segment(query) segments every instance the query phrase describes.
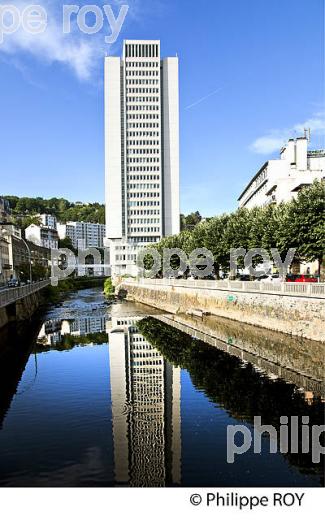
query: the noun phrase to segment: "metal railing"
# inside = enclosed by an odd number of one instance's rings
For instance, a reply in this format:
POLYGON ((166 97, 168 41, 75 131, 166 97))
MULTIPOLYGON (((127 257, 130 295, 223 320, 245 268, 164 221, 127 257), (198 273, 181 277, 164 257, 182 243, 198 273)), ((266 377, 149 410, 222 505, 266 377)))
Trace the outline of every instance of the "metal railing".
POLYGON ((172 279, 160 279, 142 278, 138 281, 132 280, 125 280, 126 283, 145 285, 164 286, 191 288, 232 291, 245 292, 252 292, 270 294, 275 294, 293 296, 303 296, 317 298, 325 298, 325 283, 311 283, 289 282, 284 282, 280 283, 276 282, 241 281, 219 280, 206 280, 172 279))
POLYGON ((36 282, 19 287, 11 288, 7 288, 0 291, 0 308, 8 305, 18 300, 36 292, 47 286, 50 282, 50 279, 36 282))

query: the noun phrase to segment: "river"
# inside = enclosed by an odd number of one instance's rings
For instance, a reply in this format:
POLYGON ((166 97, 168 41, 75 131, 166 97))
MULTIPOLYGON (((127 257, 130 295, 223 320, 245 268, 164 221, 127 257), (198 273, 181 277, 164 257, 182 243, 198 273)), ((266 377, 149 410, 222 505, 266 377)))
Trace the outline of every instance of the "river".
POLYGON ((318 344, 300 341, 281 335, 271 335, 258 329, 216 319, 175 318, 142 306, 126 302, 108 305, 99 289, 88 289, 71 294, 64 303, 50 308, 45 315, 20 328, 8 327, 0 331, 0 486, 322 486, 322 470, 309 453, 301 453, 301 440, 297 453, 270 453, 269 435, 262 435, 260 453, 253 451, 254 417, 258 416, 277 433, 279 447, 280 417, 309 417, 309 426, 322 423, 324 399, 321 382, 323 347, 318 344), (237 445, 242 444, 244 435, 253 441, 242 454, 234 455, 234 462, 229 463, 229 429, 244 428, 244 434, 236 434, 237 445))

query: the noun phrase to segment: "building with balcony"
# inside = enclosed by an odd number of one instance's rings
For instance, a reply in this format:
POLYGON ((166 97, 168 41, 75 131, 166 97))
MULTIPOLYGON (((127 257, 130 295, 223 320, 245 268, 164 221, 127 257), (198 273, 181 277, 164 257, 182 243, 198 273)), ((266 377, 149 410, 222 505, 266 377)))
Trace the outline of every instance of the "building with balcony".
POLYGON ((57 229, 57 220, 55 216, 50 214, 40 214, 39 216, 42 226, 47 227, 53 229, 57 229))
POLYGON ((7 237, 0 235, 0 286, 4 285, 9 281, 11 273, 12 266, 10 263, 10 243, 7 237))
POLYGON ((104 248, 105 225, 96 223, 84 222, 67 222, 66 224, 62 224, 58 223, 57 228, 60 239, 70 238, 74 248, 84 249, 92 247, 97 248, 104 248))
POLYGON ((12 265, 10 255, 10 240, 8 234, 8 227, 14 227, 10 225, 10 208, 9 201, 2 197, 0 197, 0 286, 6 284, 9 280, 12 273, 12 265))
POLYGON ((299 137, 295 139, 289 139, 288 143, 280 150, 280 159, 267 160, 249 182, 241 194, 238 200, 240 207, 250 208, 283 202, 287 202, 296 197, 300 189, 313 183, 314 180, 322 180, 325 176, 325 150, 308 150, 308 140, 306 135, 303 137, 299 137))
POLYGON ((26 266, 42 266, 44 273, 48 270, 51 256, 50 248, 40 246, 30 241, 24 239, 21 235, 21 230, 12 225, 1 226, 0 247, 0 285, 6 284, 11 278, 20 279, 22 278, 22 269, 26 270, 26 266))
POLYGON ((25 229, 25 233, 26 239, 35 244, 39 246, 44 247, 50 249, 58 249, 58 242, 59 236, 57 230, 49 227, 41 226, 34 224, 32 224, 25 229))
POLYGON ((0 197, 0 222, 7 222, 10 216, 10 208, 9 201, 2 197, 0 197))

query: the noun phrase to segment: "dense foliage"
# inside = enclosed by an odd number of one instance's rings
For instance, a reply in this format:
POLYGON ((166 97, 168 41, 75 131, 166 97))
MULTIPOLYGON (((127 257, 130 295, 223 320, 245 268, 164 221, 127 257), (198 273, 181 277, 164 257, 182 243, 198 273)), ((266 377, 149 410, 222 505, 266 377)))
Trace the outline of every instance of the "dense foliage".
POLYGON ((44 199, 40 197, 33 198, 27 197, 20 197, 8 195, 4 197, 9 201, 13 219, 17 224, 24 228, 33 223, 38 223, 37 214, 42 214, 46 213, 56 216, 59 221, 64 223, 68 221, 81 221, 105 224, 105 206, 96 202, 87 204, 79 202, 73 203, 63 198, 58 198, 44 199))
MULTIPOLYGON (((318 261, 320 266, 323 259, 325 247, 325 183, 316 181, 312 185, 301 190, 296 199, 284 204, 266 206, 251 209, 241 208, 231 214, 224 214, 196 224, 191 230, 185 229, 177 235, 166 237, 154 246, 162 256, 163 248, 180 248, 188 254, 195 249, 205 247, 214 253, 216 275, 221 270, 226 273, 230 270, 230 249, 242 247, 246 249, 259 248, 265 248, 270 254, 272 248, 277 248, 284 258, 289 248, 296 248, 296 260, 318 261)), ((145 263, 147 268, 151 267, 150 256, 145 263)))
MULTIPOLYGON (((48 277, 49 273, 49 269, 39 263, 34 263, 31 267, 32 276, 33 282, 38 281, 48 277)), ((28 263, 23 263, 18 266, 19 278, 21 282, 27 282, 30 278, 30 264, 28 263)))
POLYGON ((91 276, 89 277, 85 276, 79 277, 70 276, 58 281, 58 286, 49 285, 43 289, 42 294, 46 303, 58 303, 64 298, 66 293, 73 291, 85 289, 95 287, 103 287, 103 279, 91 276))
POLYGON ((181 231, 188 229, 189 230, 193 229, 199 222, 201 222, 202 218, 199 212, 197 211, 186 216, 183 214, 180 215, 180 227, 181 231))
POLYGON ((114 295, 115 289, 115 288, 113 285, 111 277, 109 277, 105 279, 104 286, 104 294, 109 297, 110 296, 114 295))

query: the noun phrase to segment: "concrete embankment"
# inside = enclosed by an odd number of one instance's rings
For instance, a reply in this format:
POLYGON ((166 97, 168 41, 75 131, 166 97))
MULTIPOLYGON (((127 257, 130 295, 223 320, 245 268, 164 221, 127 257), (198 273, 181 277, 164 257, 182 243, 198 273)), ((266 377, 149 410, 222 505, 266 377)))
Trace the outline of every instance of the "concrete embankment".
POLYGON ((20 299, 10 304, 5 307, 0 308, 0 329, 7 324, 12 321, 24 321, 30 319, 36 311, 41 303, 42 302, 40 292, 35 292, 20 299))
POLYGON ((164 285, 144 284, 125 281, 118 288, 127 291, 127 299, 142 303, 174 314, 186 314, 199 310, 203 312, 276 331, 317 341, 325 342, 325 300, 321 298, 291 295, 240 291, 164 285))

